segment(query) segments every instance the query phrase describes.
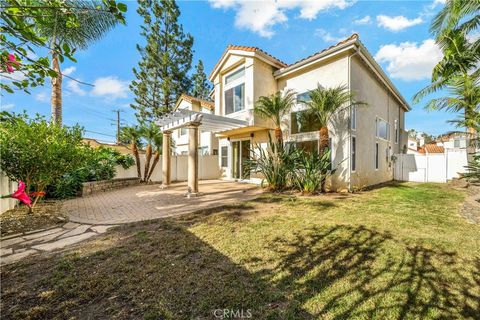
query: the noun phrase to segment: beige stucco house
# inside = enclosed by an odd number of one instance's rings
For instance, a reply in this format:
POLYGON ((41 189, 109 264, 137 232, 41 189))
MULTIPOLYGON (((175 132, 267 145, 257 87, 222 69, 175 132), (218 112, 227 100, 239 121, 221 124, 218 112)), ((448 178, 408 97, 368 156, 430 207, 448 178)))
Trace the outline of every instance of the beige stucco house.
MULTIPOLYGON (((170 115, 159 121, 163 131, 168 133, 172 130, 187 125, 192 131, 192 138, 196 135, 195 130, 214 132, 218 140, 219 164, 222 169, 224 179, 231 179, 258 182, 262 178, 245 170, 245 160, 252 156, 251 148, 265 147, 273 128, 271 124, 254 113, 254 106, 259 97, 290 89, 297 91, 297 103, 289 116, 284 119, 283 131, 285 141, 310 149, 317 148, 318 128, 311 128, 301 123, 299 115, 306 108, 302 103, 308 96, 308 91, 320 85, 326 88, 341 85, 345 85, 356 94, 357 99, 366 102, 368 106, 344 109, 335 116, 329 126, 333 162, 337 169, 329 184, 331 190, 350 190, 393 180, 393 153, 403 153, 407 148, 407 135, 405 131, 405 112, 409 111, 408 104, 359 39, 356 33, 339 43, 292 64, 287 64, 258 48, 229 45, 211 72, 209 79, 214 85, 214 115, 204 115, 189 113, 178 113, 170 115)), ((195 165, 195 146, 191 144, 191 165, 195 165)), ((192 172, 192 182, 196 175, 192 172)))
MULTIPOLYGON (((182 94, 177 102, 174 110, 187 110, 210 114, 214 114, 214 102, 197 98, 184 94, 182 94)), ((200 155, 218 155, 218 138, 210 131, 199 132, 199 151, 200 155)), ((172 148, 175 155, 188 155, 188 129, 185 127, 173 130, 171 135, 174 142, 172 148)))
MULTIPOLYGON (((369 106, 346 109, 338 114, 329 126, 333 160, 338 169, 331 182, 333 189, 351 189, 376 184, 393 179, 392 159, 391 154, 404 152, 407 141, 404 112, 410 111, 408 104, 360 41, 356 33, 345 40, 320 52, 289 65, 257 48, 229 45, 208 78, 214 83, 215 107, 215 114, 247 121, 248 126, 218 133, 221 165, 226 179, 241 179, 242 163, 248 156, 248 151, 251 147, 268 141, 268 132, 273 128, 264 120, 253 113, 255 101, 261 96, 292 88, 298 95, 298 101, 304 100, 308 95, 308 91, 316 88, 318 84, 326 88, 343 84, 356 93, 357 99, 367 102, 369 106)), ((309 128, 302 128, 297 116, 306 106, 299 102, 284 123, 285 140, 296 143, 306 148, 317 148, 318 132, 309 128)), ((243 178, 249 178, 247 172, 243 178)))

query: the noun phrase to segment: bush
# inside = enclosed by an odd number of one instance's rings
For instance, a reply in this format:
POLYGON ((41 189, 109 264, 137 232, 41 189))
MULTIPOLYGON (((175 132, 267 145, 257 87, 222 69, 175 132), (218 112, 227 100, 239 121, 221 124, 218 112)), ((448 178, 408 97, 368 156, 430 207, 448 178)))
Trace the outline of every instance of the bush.
POLYGON ((63 198, 74 197, 82 187, 83 182, 93 181, 108 180, 113 179, 116 173, 116 166, 119 165, 126 169, 135 164, 134 159, 129 155, 122 154, 116 150, 110 148, 102 147, 96 149, 90 148, 86 148, 86 160, 83 166, 82 166, 77 169, 67 173, 53 186, 51 192, 55 198, 63 198))
POLYGON ((312 194, 320 191, 327 177, 333 173, 330 157, 330 152, 328 148, 322 156, 315 152, 308 152, 297 149, 293 143, 288 143, 284 146, 278 143, 274 143, 270 137, 265 149, 257 145, 257 150, 251 151, 256 155, 253 159, 247 162, 248 169, 254 172, 263 174, 264 180, 262 184, 266 183, 267 187, 273 191, 281 191, 288 188, 294 188, 303 193, 307 193, 312 194))
POLYGON ((299 155, 297 158, 294 174, 294 183, 296 188, 303 193, 313 194, 321 190, 322 185, 325 183, 327 176, 333 174, 335 170, 331 170, 330 150, 327 149, 321 157, 317 152, 307 152, 303 150, 299 151, 299 155))
POLYGON ((42 117, 38 115, 31 120, 26 114, 2 114, 0 129, 0 169, 12 180, 25 182, 27 192, 36 191, 45 191, 47 186, 57 183, 66 173, 74 171, 85 163, 87 146, 82 143, 82 128, 78 126, 70 127, 62 127, 49 123, 42 117))
POLYGON ((480 153, 478 153, 473 156, 473 160, 469 162, 467 166, 466 165, 467 172, 463 174, 463 178, 465 178, 468 182, 476 184, 480 184, 480 153))

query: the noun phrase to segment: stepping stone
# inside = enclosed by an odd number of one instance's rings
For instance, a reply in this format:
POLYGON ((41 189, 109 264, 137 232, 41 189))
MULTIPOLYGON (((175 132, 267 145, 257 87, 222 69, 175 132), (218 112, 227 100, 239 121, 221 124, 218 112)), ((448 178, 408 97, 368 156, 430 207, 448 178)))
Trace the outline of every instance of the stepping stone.
POLYGON ((29 240, 41 237, 52 234, 57 233, 64 231, 62 228, 54 228, 42 232, 34 233, 28 235, 23 237, 25 240, 29 240))
POLYGON ((48 243, 32 246, 33 249, 35 249, 43 251, 50 251, 63 248, 70 245, 75 244, 96 235, 96 233, 92 232, 87 232, 78 235, 65 238, 49 243, 48 243))
POLYGON ((22 237, 16 237, 18 238, 13 238, 6 240, 0 240, 0 247, 5 248, 3 247, 8 247, 19 243, 24 241, 26 240, 22 237))
POLYGON ((2 256, 9 255, 13 253, 13 249, 9 248, 7 249, 1 248, 0 251, 0 256, 2 256))
POLYGON ((59 239, 60 239, 77 235, 84 233, 92 226, 90 225, 79 225, 79 226, 72 230, 71 230, 64 234, 59 237, 59 239))
POLYGON ((3 265, 13 263, 22 259, 32 254, 38 252, 35 250, 28 250, 23 252, 9 255, 1 258, 0 260, 0 264, 3 265))
POLYGON ((116 226, 117 225, 97 225, 92 227, 91 230, 100 234, 104 233, 109 229, 116 226))
POLYGON ((81 225, 79 223, 69 222, 64 225, 63 226, 64 229, 73 229, 81 225))

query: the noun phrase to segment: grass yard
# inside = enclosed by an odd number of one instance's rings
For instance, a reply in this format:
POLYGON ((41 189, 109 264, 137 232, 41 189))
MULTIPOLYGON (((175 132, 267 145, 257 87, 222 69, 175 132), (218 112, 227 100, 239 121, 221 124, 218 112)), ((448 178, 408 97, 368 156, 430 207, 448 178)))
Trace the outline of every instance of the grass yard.
POLYGON ((445 185, 404 183, 391 185, 361 194, 302 197, 283 195, 266 195, 255 201, 181 217, 126 225, 62 254, 28 260, 2 268, 1 304, 2 318, 35 319, 106 319, 214 319, 215 309, 237 310, 254 319, 480 319, 480 226, 466 223, 458 214, 465 193, 445 185))

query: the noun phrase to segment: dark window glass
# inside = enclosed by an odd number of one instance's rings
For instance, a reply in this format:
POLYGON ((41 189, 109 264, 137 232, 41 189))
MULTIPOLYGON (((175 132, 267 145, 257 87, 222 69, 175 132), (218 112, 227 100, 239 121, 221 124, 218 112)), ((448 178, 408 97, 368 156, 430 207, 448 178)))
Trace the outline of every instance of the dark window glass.
POLYGON ((352 144, 351 149, 352 147, 351 154, 351 158, 352 156, 351 163, 351 170, 354 171, 356 170, 356 138, 354 137, 352 137, 352 144))
POLYGON ((310 97, 308 90, 307 92, 304 92, 300 94, 297 94, 296 100, 297 98, 297 103, 307 102, 311 100, 310 97))
POLYGON ((378 169, 379 165, 379 148, 378 141, 375 146, 375 169, 378 169))
POLYGON ((306 141, 296 142, 296 147, 299 149, 301 149, 307 152, 318 152, 318 140, 309 140, 311 141, 306 141))
POLYGON ((228 147, 226 146, 222 146, 221 149, 221 166, 223 167, 227 167, 228 165, 228 147))
POLYGON ((294 112, 291 113, 291 134, 310 132, 319 130, 318 123, 315 116, 311 113, 305 110, 304 111, 294 112))
POLYGON ((242 84, 240 85, 235 87, 234 90, 235 95, 234 100, 235 98, 234 105, 234 110, 235 112, 240 111, 244 109, 244 84, 242 84))

